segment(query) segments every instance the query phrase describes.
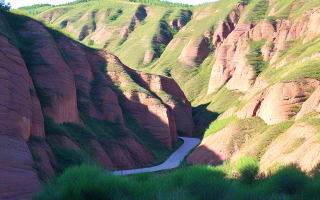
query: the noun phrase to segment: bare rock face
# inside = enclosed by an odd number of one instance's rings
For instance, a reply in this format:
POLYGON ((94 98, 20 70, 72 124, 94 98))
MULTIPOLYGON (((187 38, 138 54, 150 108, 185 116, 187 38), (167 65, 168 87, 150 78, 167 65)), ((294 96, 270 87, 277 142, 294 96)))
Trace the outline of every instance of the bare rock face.
POLYGON ((266 39, 270 37, 274 34, 275 30, 274 26, 266 21, 267 20, 264 20, 256 25, 250 32, 250 38, 251 38, 255 41, 259 41, 264 38, 266 39))
POLYGON ((0 36, 0 46, 1 44, 0 59, 2 64, 0 64, 0 87, 1 91, 0 106, 1 113, 0 118, 0 130, 4 133, 17 133, 22 136, 25 140, 29 139, 30 135, 44 137, 43 117, 39 101, 37 100, 37 96, 30 76, 29 76, 27 68, 17 48, 10 44, 7 38, 0 36))
MULTIPOLYGON (((33 193, 42 188, 41 183, 38 177, 37 171, 32 168, 34 161, 26 143, 31 135, 44 138, 44 132, 43 117, 39 101, 37 98, 33 84, 24 61, 21 56, 19 50, 10 43, 8 39, 1 35, 0 36, 0 114, 0 199, 28 199, 32 197, 33 193)), ((1 14, 0 23, 7 24, 6 23, 1 14)))
POLYGON ((123 170, 132 169, 136 168, 136 165, 134 161, 130 156, 130 152, 126 149, 122 147, 119 145, 113 145, 108 153, 113 164, 116 168, 116 169, 123 170))
POLYGON ((99 118, 93 102, 90 97, 91 87, 92 89, 91 83, 94 79, 90 64, 87 58, 86 53, 77 43, 73 41, 66 37, 59 37, 57 40, 59 46, 67 59, 66 61, 71 70, 73 74, 77 91, 77 101, 81 102, 81 104, 85 105, 85 109, 79 108, 79 109, 94 118, 99 118))
POLYGON ((140 124, 144 127, 150 130, 152 134, 171 149, 172 145, 173 139, 177 140, 177 134, 175 126, 171 126, 174 120, 169 109, 156 99, 143 93, 139 92, 125 92, 124 94, 126 98, 123 104, 126 108, 137 121, 140 124))
POLYGON ((65 62, 58 48, 48 32, 40 23, 33 20, 25 21, 25 29, 20 31, 20 35, 23 39, 28 40, 37 39, 33 46, 34 51, 29 55, 33 57, 33 62, 30 67, 35 73, 31 74, 33 79, 40 89, 45 97, 42 97, 46 105, 42 103, 44 114, 49 116, 57 123, 70 122, 81 123, 81 121, 78 113, 75 83, 72 72, 69 67, 65 62))
MULTIPOLYGON (((51 147, 43 141, 36 142, 32 141, 30 141, 29 140, 28 145, 30 149, 32 148, 35 153, 40 157, 40 159, 39 161, 35 160, 35 164, 39 165, 43 170, 43 174, 41 174, 42 178, 47 181, 49 181, 55 174, 54 170, 51 165, 50 159, 47 153, 47 151, 51 151, 51 147)), ((40 178, 40 173, 39 176, 40 178)))
POLYGON ((230 90, 234 90, 244 92, 248 91, 251 87, 254 82, 254 79, 255 73, 251 66, 250 67, 247 63, 246 57, 245 57, 248 52, 249 48, 249 45, 247 39, 240 39, 237 45, 238 45, 232 61, 232 65, 236 67, 232 76, 232 77, 227 84, 227 89, 230 90))
POLYGON ((307 95, 307 91, 309 86, 302 83, 290 82, 292 83, 278 83, 270 87, 259 94, 250 101, 247 104, 244 108, 237 113, 238 118, 248 118, 252 117, 257 116, 261 117, 268 125, 272 125, 288 120, 294 112, 294 107, 302 104, 301 102, 305 100, 307 95))
POLYGON ((269 169, 276 166, 277 164, 284 165, 288 165, 294 163, 298 165, 304 171, 311 171, 320 161, 319 153, 320 149, 320 145, 317 141, 317 130, 313 127, 309 125, 295 125, 288 129, 281 138, 275 141, 270 145, 273 147, 268 149, 261 159, 260 164, 260 171, 265 173, 269 169))
POLYGON ((111 80, 112 82, 120 84, 121 87, 125 88, 132 85, 132 81, 135 81, 145 89, 156 93, 160 99, 141 91, 127 90, 123 91, 124 99, 123 105, 138 122, 141 126, 150 130, 158 139, 171 148, 171 143, 178 140, 177 129, 187 135, 191 136, 194 128, 191 111, 191 106, 182 91, 174 80, 161 76, 154 75, 129 69, 129 68, 122 64, 120 60, 111 54, 105 54, 104 57, 110 66, 107 75, 111 80), (182 102, 180 104, 174 103, 174 98, 182 102), (175 118, 179 119, 176 122, 175 118), (162 93, 164 92, 168 95, 162 93))
POLYGON ((236 125, 232 124, 229 124, 229 125, 220 131, 216 133, 205 138, 197 148, 197 149, 190 154, 187 158, 187 162, 189 162, 193 164, 204 164, 217 165, 222 163, 226 160, 227 160, 231 153, 231 151, 229 147, 232 142, 233 135, 237 133, 238 131, 236 125))
POLYGON ((94 80, 91 86, 90 96, 94 103, 98 117, 101 119, 124 124, 122 110, 119 104, 118 98, 115 92, 111 88, 114 84, 108 74, 108 76, 103 72, 107 64, 107 61, 103 54, 99 54, 99 52, 92 53, 86 52, 87 57, 91 66, 92 71, 94 75, 94 80))
POLYGON ((39 180, 37 171, 32 168, 34 161, 27 145, 22 135, 17 134, 13 133, 3 133, 1 128, 0 141, 0 199, 11 199, 15 200, 24 199, 31 199, 35 192, 39 191, 42 187, 40 180, 39 180))
POLYGON ((115 167, 114 166, 111 160, 108 155, 103 148, 99 142, 95 140, 91 140, 91 145, 96 149, 95 156, 103 167, 107 169, 111 169, 115 167))
POLYGON ((305 43, 311 40, 320 33, 320 21, 319 23, 320 17, 320 10, 317 10, 311 14, 308 23, 308 25, 307 30, 308 28, 307 34, 304 40, 304 44, 305 43))
POLYGON ((179 62, 189 65, 193 67, 196 67, 203 62, 210 52, 210 50, 208 42, 203 38, 201 39, 191 39, 188 43, 184 48, 181 53, 179 57, 179 62))
POLYGON ((155 51, 149 50, 148 50, 145 52, 143 64, 147 65, 149 64, 155 59, 156 55, 154 52, 155 51))
MULTIPOLYGON (((178 132, 183 133, 187 136, 191 137, 194 129, 194 124, 192 116, 192 109, 191 105, 178 85, 173 79, 162 76, 149 74, 144 72, 136 71, 139 75, 139 81, 141 85, 145 88, 150 90, 155 93, 161 98, 164 103, 170 107, 175 120, 176 128, 178 132), (164 91, 167 95, 162 95, 164 91)), ((174 137, 174 141, 177 141, 177 138, 174 137)))
POLYGON ((151 163, 154 159, 152 155, 150 154, 148 149, 144 146, 139 143, 132 137, 127 137, 123 139, 122 142, 128 146, 128 150, 130 153, 130 155, 136 162, 138 164, 141 166, 145 166, 151 163))
POLYGON ((302 106, 301 110, 300 110, 295 119, 298 120, 302 118, 305 115, 311 112, 315 111, 320 112, 320 87, 318 87, 314 93, 308 98, 308 100, 303 103, 302 106))
POLYGON ((179 19, 174 19, 176 20, 173 20, 169 22, 169 26, 171 26, 173 28, 179 29, 178 30, 182 28, 186 25, 183 21, 179 19))
POLYGON ((234 78, 228 86, 228 89, 235 90, 246 91, 252 83, 252 78, 254 77, 254 73, 250 66, 247 65, 245 56, 247 51, 249 47, 247 40, 249 31, 253 25, 250 24, 238 24, 235 28, 229 35, 224 42, 217 51, 215 64, 213 65, 208 88, 208 94, 212 93, 219 88, 228 82, 235 74, 234 78), (247 77, 242 79, 242 76, 247 77))
POLYGON ((230 22, 220 22, 217 29, 214 31, 213 40, 212 38, 212 43, 217 47, 218 47, 220 42, 221 44, 229 35, 234 29, 236 25, 230 22))

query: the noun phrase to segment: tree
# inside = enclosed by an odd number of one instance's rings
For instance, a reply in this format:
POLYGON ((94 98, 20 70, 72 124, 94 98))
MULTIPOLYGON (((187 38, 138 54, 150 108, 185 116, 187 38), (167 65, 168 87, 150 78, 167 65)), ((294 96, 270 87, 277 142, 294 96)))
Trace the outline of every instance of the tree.
POLYGON ((8 2, 6 5, 4 0, 0 0, 0 9, 2 10, 6 10, 7 11, 11 9, 11 4, 8 2))

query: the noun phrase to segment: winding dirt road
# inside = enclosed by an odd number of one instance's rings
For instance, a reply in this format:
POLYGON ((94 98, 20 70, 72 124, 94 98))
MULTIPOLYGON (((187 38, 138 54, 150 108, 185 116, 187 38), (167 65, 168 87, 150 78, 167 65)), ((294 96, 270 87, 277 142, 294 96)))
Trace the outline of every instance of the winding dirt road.
POLYGON ((178 167, 191 150, 198 145, 201 141, 200 139, 196 138, 192 138, 180 137, 184 142, 182 146, 173 153, 164 163, 157 166, 147 168, 137 169, 128 170, 120 171, 116 171, 112 172, 112 174, 117 175, 126 175, 139 173, 152 172, 164 170, 171 169, 178 167))

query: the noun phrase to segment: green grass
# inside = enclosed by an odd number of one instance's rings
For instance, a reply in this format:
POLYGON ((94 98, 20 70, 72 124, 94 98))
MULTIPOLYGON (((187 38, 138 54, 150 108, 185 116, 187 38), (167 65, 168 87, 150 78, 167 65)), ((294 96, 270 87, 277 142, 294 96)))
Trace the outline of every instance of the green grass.
POLYGON ((211 124, 207 130, 205 132, 204 138, 221 130, 226 127, 229 123, 236 119, 235 117, 230 117, 225 119, 219 120, 217 120, 211 123, 211 124))
POLYGON ((249 10, 245 15, 246 21, 251 22, 258 23, 263 19, 265 18, 268 10, 268 6, 269 2, 268 0, 253 0, 249 5, 249 10))
POLYGON ((304 138, 299 138, 297 139, 296 139, 292 145, 284 151, 284 154, 289 154, 293 152, 300 146, 304 143, 306 139, 304 138))
POLYGON ((220 113, 227 111, 228 109, 234 105, 237 105, 239 102, 239 97, 244 94, 243 93, 232 91, 227 90, 226 85, 219 90, 217 92, 212 99, 212 100, 209 106, 208 105, 208 110, 220 113))
POLYGON ((248 64, 252 66, 255 72, 255 78, 259 76, 268 66, 267 62, 264 61, 263 58, 261 50, 262 46, 265 44, 266 40, 264 39, 262 40, 257 42, 253 41, 250 42, 250 53, 247 54, 246 57, 248 64))
POLYGON ((192 7, 191 5, 180 3, 174 3, 166 1, 154 0, 128 0, 131 2, 140 3, 148 5, 153 5, 167 7, 192 7))
POLYGON ((139 199, 153 199, 157 200, 168 199, 185 199, 189 200, 200 199, 208 200, 215 199, 306 199, 319 199, 320 177, 317 173, 312 178, 295 166, 279 167, 274 173, 263 176, 255 176, 257 169, 257 161, 251 158, 244 158, 238 165, 238 169, 243 172, 247 170, 251 173, 245 174, 250 177, 254 177, 254 184, 248 184, 241 179, 236 179, 228 178, 226 172, 231 169, 224 166, 213 167, 211 166, 196 166, 190 167, 186 166, 182 168, 164 173, 156 173, 140 174, 129 176, 114 176, 105 172, 104 169, 97 166, 83 165, 71 168, 65 171, 61 176, 54 179, 44 187, 43 191, 39 192, 34 198, 44 200, 63 199, 128 199, 132 200, 139 199))
POLYGON ((245 183, 246 184, 253 184, 259 171, 259 161, 251 157, 244 157, 237 160, 235 168, 238 172, 240 175, 239 180, 245 183))

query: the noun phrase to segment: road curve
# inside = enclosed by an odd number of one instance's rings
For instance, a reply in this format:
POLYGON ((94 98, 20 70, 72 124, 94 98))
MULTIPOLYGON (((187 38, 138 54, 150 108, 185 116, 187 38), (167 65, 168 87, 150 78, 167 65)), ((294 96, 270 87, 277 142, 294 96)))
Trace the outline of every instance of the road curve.
POLYGON ((128 170, 120 171, 116 171, 112 172, 112 174, 117 175, 127 175, 139 173, 152 172, 164 170, 171 169, 178 167, 184 159, 187 154, 195 147, 201 142, 201 140, 197 138, 192 138, 180 137, 184 142, 182 146, 178 149, 163 163, 157 166, 146 168, 128 170))

